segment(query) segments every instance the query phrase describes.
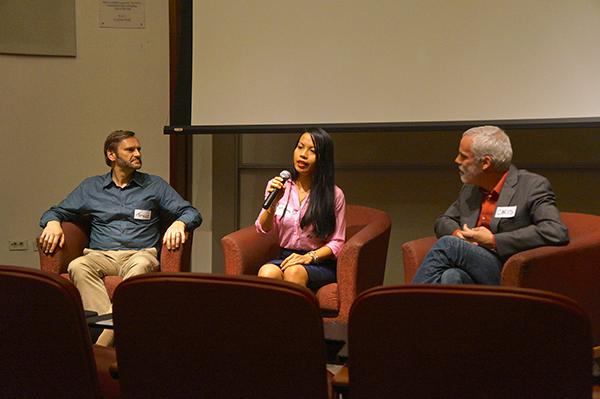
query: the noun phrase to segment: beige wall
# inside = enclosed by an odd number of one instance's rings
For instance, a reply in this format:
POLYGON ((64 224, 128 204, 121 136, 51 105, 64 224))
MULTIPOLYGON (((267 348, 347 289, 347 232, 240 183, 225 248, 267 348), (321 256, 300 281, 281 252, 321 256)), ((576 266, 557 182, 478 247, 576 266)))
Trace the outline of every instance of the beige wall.
POLYGON ((32 242, 39 233, 38 221, 43 211, 63 198, 86 176, 104 173, 108 170, 103 160, 102 149, 104 139, 110 131, 118 128, 135 130, 141 139, 144 158, 144 171, 157 174, 168 180, 168 138, 162 134, 163 125, 168 124, 168 4, 167 0, 146 2, 146 29, 102 29, 98 27, 98 1, 87 0, 76 3, 77 53, 76 58, 15 56, 0 55, 0 129, 4 145, 0 147, 0 161, 2 193, 0 203, 0 263, 34 267, 38 267, 38 254, 32 250, 32 242), (30 250, 25 251, 8 251, 8 240, 28 240, 30 250))

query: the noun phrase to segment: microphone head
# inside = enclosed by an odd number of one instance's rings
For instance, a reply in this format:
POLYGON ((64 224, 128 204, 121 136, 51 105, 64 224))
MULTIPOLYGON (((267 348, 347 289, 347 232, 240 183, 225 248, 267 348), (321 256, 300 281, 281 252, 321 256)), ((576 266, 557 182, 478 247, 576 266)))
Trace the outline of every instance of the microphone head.
POLYGON ((291 173, 287 170, 282 170, 279 175, 282 179, 287 180, 291 178, 291 173))

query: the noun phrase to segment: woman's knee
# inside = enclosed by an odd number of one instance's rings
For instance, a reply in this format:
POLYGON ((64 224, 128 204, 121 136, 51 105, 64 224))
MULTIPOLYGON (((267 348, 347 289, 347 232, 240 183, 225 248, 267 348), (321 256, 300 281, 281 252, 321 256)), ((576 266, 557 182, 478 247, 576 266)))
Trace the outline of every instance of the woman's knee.
POLYGON ((307 285, 308 281, 308 274, 306 270, 303 266, 296 265, 296 266, 287 267, 283 274, 283 279, 286 281, 293 282, 298 284, 307 285))
POLYGON ((273 264, 265 264, 259 269, 258 274, 259 277, 264 277, 268 278, 281 279, 283 278, 283 275, 281 269, 277 266, 273 264))

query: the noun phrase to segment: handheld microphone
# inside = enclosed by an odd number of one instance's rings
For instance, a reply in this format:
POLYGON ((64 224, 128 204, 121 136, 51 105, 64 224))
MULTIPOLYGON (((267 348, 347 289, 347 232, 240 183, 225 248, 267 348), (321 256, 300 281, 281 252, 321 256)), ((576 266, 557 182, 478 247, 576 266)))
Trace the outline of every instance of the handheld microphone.
MULTIPOLYGON (((278 194, 280 190, 281 189, 277 189, 275 190, 274 190, 268 195, 263 204, 263 209, 268 209, 278 194)), ((283 185, 290 177, 291 179, 291 173, 287 170, 282 170, 279 175, 283 180, 283 185)))

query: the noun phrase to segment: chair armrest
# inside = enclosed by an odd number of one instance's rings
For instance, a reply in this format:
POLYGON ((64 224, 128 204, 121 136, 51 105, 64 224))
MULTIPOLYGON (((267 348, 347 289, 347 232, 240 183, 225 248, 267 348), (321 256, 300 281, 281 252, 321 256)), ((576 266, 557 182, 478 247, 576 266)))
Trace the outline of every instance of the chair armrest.
POLYGON ((57 248, 53 254, 46 254, 42 251, 38 239, 37 244, 41 270, 44 271, 58 274, 67 272, 67 268, 70 262, 83 254, 83 249, 87 247, 88 243, 88 234, 84 227, 72 222, 62 222, 61 225, 64 233, 65 241, 62 248, 57 248))
POLYGON ((429 250, 438 239, 434 236, 425 237, 403 243, 401 247, 403 256, 404 280, 404 284, 410 284, 418 268, 429 250))
POLYGON ((97 345, 93 345, 93 349, 97 372, 100 385, 104 398, 118 398, 120 393, 119 382, 114 378, 112 369, 116 364, 116 353, 115 348, 97 345))
POLYGON ((165 244, 162 245, 160 257, 160 268, 161 272, 187 272, 191 271, 191 263, 190 263, 193 240, 193 233, 189 233, 185 242, 181 247, 175 250, 169 250, 165 244))
POLYGON ((576 301, 588 314, 592 323, 593 338, 595 345, 600 345, 600 295, 598 295, 598 282, 600 282, 600 235, 595 234, 573 239, 567 246, 547 246, 536 248, 518 253, 510 257, 503 266, 501 281, 501 285, 540 289, 555 292, 565 295, 576 301))
POLYGON ((337 273, 338 293, 340 306, 339 315, 347 319, 354 298, 363 291, 383 283, 390 235, 391 225, 390 218, 385 218, 368 224, 346 241, 338 256, 337 265, 337 273))
POLYGON ((265 235, 258 233, 255 229, 254 225, 251 225, 229 234, 225 236, 221 239, 221 244, 223 251, 225 267, 225 273, 229 275, 239 275, 243 274, 256 275, 260 267, 268 261, 278 256, 280 250, 274 230, 265 235))
POLYGON ((559 290, 585 289, 585 285, 597 292, 597 288, 589 281, 600 281, 600 237, 591 236, 570 243, 565 246, 548 246, 540 247, 518 253, 512 256, 505 262, 502 272, 502 285, 545 289, 570 294, 559 290))

